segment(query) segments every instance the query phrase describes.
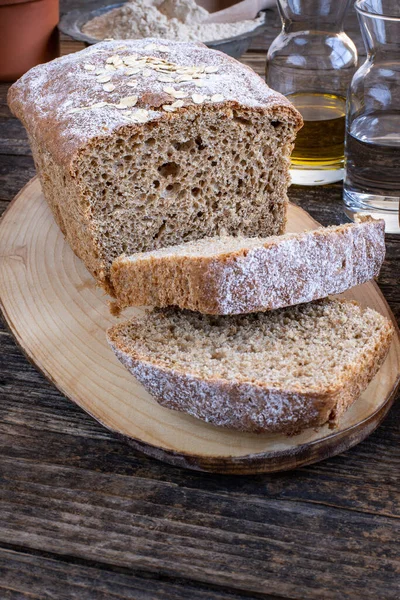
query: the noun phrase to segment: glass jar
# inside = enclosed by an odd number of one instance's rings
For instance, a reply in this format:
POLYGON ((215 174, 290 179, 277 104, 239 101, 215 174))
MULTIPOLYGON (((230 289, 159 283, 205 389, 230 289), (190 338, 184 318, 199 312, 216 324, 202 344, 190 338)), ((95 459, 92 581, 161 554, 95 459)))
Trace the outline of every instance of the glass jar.
POLYGON ((346 169, 344 185, 344 200, 346 212, 351 219, 357 214, 366 214, 385 219, 387 232, 399 233, 400 167, 400 3, 396 0, 358 0, 356 5, 363 38, 367 52, 367 59, 355 74, 350 86, 347 111, 346 130, 346 169))
POLYGON ((293 183, 308 185, 319 185, 341 180, 343 175, 346 93, 357 63, 357 51, 353 41, 343 32, 343 22, 350 0, 278 0, 278 6, 283 26, 281 32, 271 45, 267 54, 266 79, 269 86, 287 96, 303 116, 305 126, 298 133, 292 157, 291 177, 293 183))

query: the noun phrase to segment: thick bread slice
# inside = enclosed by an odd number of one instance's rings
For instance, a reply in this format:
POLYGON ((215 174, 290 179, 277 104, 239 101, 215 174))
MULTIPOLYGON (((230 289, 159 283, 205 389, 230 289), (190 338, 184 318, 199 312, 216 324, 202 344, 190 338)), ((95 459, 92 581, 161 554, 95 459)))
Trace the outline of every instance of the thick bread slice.
POLYGON ((354 286, 365 282, 378 275, 385 255, 384 222, 367 218, 359 223, 323 228, 298 234, 290 234, 265 238, 236 238, 232 237, 210 238, 149 252, 135 254, 129 257, 122 256, 114 261, 111 271, 111 278, 117 301, 114 306, 116 310, 133 305, 149 305, 159 307, 173 305, 207 314, 236 314, 268 310, 306 302, 342 292, 354 286))
POLYGON ((265 313, 234 316, 210 316, 171 308, 150 312, 142 319, 119 324, 108 330, 108 340, 117 357, 161 405, 184 412, 218 426, 253 432, 279 432, 292 434, 310 426, 335 425, 343 413, 367 386, 382 364, 387 354, 393 334, 393 326, 386 318, 369 308, 363 309, 357 303, 341 300, 327 299, 265 313))

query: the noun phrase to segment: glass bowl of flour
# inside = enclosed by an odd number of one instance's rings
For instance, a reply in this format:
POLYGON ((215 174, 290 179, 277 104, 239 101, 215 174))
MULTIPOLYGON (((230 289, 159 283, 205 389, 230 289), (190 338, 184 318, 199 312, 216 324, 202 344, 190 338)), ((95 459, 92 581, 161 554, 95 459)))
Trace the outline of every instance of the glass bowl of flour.
POLYGON ((64 34, 90 45, 105 39, 138 39, 146 37, 155 37, 186 42, 201 41, 210 48, 222 51, 238 59, 249 47, 253 37, 263 32, 265 28, 266 13, 262 12, 254 19, 225 23, 211 23, 205 22, 211 13, 196 4, 195 0, 131 0, 127 2, 109 5, 92 10, 74 10, 63 16, 58 27, 64 34))

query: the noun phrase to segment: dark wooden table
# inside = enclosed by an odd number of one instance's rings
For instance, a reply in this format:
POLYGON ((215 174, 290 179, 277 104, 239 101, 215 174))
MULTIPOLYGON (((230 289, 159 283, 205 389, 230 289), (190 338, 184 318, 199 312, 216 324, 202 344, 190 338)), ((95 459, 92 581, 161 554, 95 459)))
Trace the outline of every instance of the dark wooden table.
MULTIPOLYGON (((296 471, 274 475, 238 477, 211 475, 174 468, 135 452, 65 398, 27 362, 4 325, 0 330, 0 599, 113 599, 156 600, 313 599, 393 600, 400 598, 400 406, 397 402, 383 424, 366 441, 342 455, 296 471)), ((7 85, 0 86, 0 210, 4 210, 15 194, 35 173, 27 139, 20 123, 11 117, 6 104, 7 85)), ((312 188, 291 187, 289 197, 325 225, 344 222, 340 185, 312 188)), ((387 256, 378 282, 396 316, 400 317, 399 273, 400 237, 387 235, 387 256)), ((278 30, 278 19, 272 18, 267 38, 258 39, 243 60, 261 74, 264 69, 265 49, 278 30)), ((63 39, 63 53, 79 50, 82 45, 63 39)), ((67 1, 61 7, 71 9, 84 3, 67 1)), ((349 19, 349 28, 356 33, 355 19, 349 19)))

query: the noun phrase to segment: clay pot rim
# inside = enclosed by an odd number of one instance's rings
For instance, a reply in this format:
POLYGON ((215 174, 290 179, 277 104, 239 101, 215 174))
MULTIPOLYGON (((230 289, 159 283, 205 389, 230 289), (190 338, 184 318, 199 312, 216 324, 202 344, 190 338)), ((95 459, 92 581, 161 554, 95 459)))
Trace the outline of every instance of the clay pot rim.
POLYGON ((36 2, 43 1, 41 0, 0 0, 0 7, 5 6, 17 4, 22 4, 36 2))

